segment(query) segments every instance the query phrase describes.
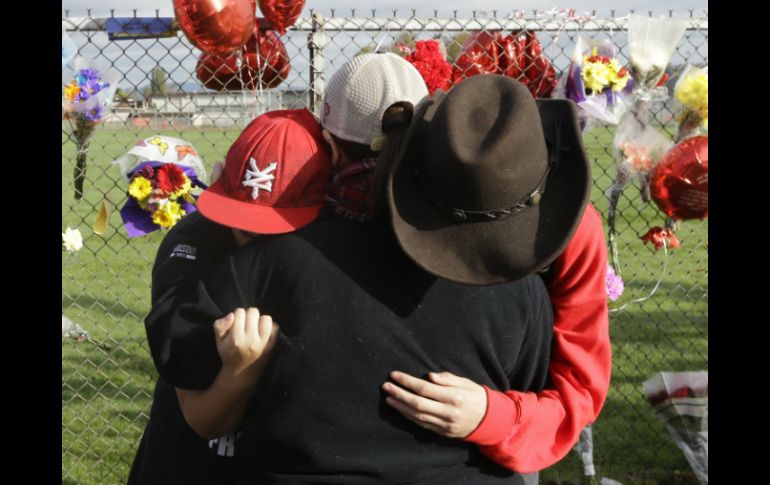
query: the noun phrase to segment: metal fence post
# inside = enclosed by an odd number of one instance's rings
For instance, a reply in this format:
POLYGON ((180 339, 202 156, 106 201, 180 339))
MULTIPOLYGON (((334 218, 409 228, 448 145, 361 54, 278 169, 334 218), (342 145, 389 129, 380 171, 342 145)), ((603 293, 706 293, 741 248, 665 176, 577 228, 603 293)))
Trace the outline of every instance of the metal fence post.
POLYGON ((308 37, 309 40, 308 45, 310 53, 310 77, 309 106, 316 116, 320 118, 321 112, 321 104, 325 87, 324 70, 325 65, 324 48, 326 43, 326 39, 324 31, 324 18, 322 14, 318 13, 313 13, 312 18, 312 30, 308 37))

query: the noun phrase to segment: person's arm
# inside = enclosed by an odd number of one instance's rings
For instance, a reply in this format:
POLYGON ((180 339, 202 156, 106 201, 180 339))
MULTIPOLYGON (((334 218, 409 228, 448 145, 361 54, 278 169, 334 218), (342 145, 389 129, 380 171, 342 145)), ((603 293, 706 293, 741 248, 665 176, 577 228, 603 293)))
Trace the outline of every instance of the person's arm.
MULTIPOLYGON (((423 380, 393 379, 413 392, 399 396, 412 415, 407 415, 403 406, 399 410, 413 420, 430 416, 433 424, 443 436, 460 437, 479 446, 480 451, 491 460, 514 471, 529 473, 551 466, 565 456, 578 440, 580 431, 597 417, 606 398, 609 385, 611 361, 605 281, 607 255, 600 215, 588 205, 577 231, 564 252, 556 261, 549 291, 554 312, 554 341, 549 365, 550 389, 539 392, 498 391, 446 373, 441 383, 431 376, 432 383, 423 380), (466 416, 458 427, 458 419, 436 422, 436 405, 417 398, 424 397, 444 405, 440 408, 444 416, 466 416)), ((393 387, 383 387, 393 397, 393 387)), ((522 383, 512 382, 512 387, 517 387, 522 383)))
POLYGON ((552 465, 564 457, 577 441, 581 430, 596 419, 605 401, 608 392, 611 368, 611 356, 606 288, 607 253, 600 216, 590 204, 586 209, 578 229, 564 252, 554 263, 554 272, 549 289, 554 312, 554 340, 549 368, 550 382, 549 389, 538 393, 511 391, 501 393, 487 388, 488 406, 486 416, 479 426, 466 440, 477 444, 484 455, 507 468, 525 473, 537 471, 552 465))
POLYGON ((171 320, 166 312, 171 312, 184 295, 195 291, 197 282, 209 270, 237 248, 231 230, 207 220, 198 213, 191 213, 184 218, 167 233, 158 249, 152 273, 151 310, 144 323, 151 355, 161 377, 177 386, 201 389, 211 384, 219 368, 219 363, 212 329, 213 321, 227 313, 212 305, 211 312, 213 316, 205 326, 190 326, 184 321, 179 322, 171 320), (182 354, 188 355, 202 349, 198 348, 188 352, 182 336, 188 333, 201 333, 200 339, 211 339, 211 346, 203 348, 198 356, 202 367, 208 367, 198 376, 178 361, 185 358, 182 354))
POLYGON ((251 253, 242 256, 236 264, 235 259, 239 251, 235 251, 227 256, 222 263, 211 266, 201 280, 192 286, 184 286, 165 298, 157 300, 145 320, 145 326, 152 355, 159 375, 176 387, 191 390, 203 390, 212 385, 222 365, 222 361, 217 351, 213 322, 237 307, 246 307, 254 304, 253 298, 247 300, 246 295, 252 296, 248 288, 249 274, 245 271, 236 271, 237 267, 251 267, 251 253))
POLYGON ((261 316, 256 308, 239 309, 216 321, 214 325, 218 348, 223 364, 213 383, 208 389, 201 391, 191 391, 178 388, 176 389, 182 411, 186 421, 199 436, 208 439, 212 439, 234 431, 239 428, 251 397, 270 357, 278 332, 278 326, 273 324, 271 317, 266 315, 261 316))
MULTIPOLYGON (((494 391, 471 380, 448 372, 429 372, 427 381, 399 371, 390 372, 391 382, 384 383, 381 388, 387 393, 386 402, 411 421, 444 437, 467 440, 470 435, 477 435, 476 443, 483 449, 489 432, 506 435, 516 429, 519 411, 502 392, 494 391), (488 431, 477 432, 483 425, 488 431)), ((542 390, 548 379, 548 365, 553 333, 553 315, 551 305, 542 283, 534 278, 529 281, 531 291, 526 314, 519 323, 526 329, 515 363, 509 374, 509 388, 532 390, 542 390)))

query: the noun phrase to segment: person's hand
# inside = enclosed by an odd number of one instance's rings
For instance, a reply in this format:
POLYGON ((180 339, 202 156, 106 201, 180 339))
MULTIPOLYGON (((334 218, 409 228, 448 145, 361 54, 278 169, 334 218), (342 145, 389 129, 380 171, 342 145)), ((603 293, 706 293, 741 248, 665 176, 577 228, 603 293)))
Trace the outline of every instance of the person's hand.
POLYGON ((239 308, 222 318, 217 320, 214 325, 218 351, 223 363, 223 369, 233 377, 250 381, 259 377, 269 361, 279 330, 278 325, 273 322, 271 316, 260 314, 257 308, 251 307, 246 310, 239 308))
POLYGON ((486 391, 482 386, 468 379, 457 376, 448 372, 429 373, 429 381, 417 378, 395 370, 389 376, 402 387, 388 381, 382 385, 382 389, 390 395, 386 398, 386 403, 397 410, 408 419, 420 426, 435 432, 440 435, 451 438, 464 438, 474 431, 485 416, 487 403, 486 391))

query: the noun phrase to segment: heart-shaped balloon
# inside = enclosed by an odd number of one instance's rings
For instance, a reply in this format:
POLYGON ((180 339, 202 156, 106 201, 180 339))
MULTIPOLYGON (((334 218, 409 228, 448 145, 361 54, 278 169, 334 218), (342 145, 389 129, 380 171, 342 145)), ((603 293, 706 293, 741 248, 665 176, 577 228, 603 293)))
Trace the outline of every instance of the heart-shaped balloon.
POLYGON ((458 83, 467 78, 480 74, 493 74, 500 73, 499 62, 499 57, 502 37, 500 32, 492 31, 479 31, 470 35, 464 44, 453 66, 453 75, 454 83, 458 83))
POLYGON ((255 26, 251 37, 241 50, 242 57, 240 70, 237 65, 237 55, 223 56, 201 54, 196 69, 197 77, 207 88, 220 91, 225 90, 237 90, 246 89, 253 90, 259 87, 265 89, 273 88, 281 84, 287 77, 291 67, 287 51, 284 44, 274 31, 261 31, 255 26))
POLYGON ((472 34, 466 41, 453 67, 453 80, 455 84, 467 78, 480 74, 501 74, 518 80, 527 86, 534 97, 550 97, 557 85, 556 71, 542 52, 542 46, 533 32, 512 33, 506 36, 496 31, 482 31, 472 34))
POLYGON ((259 7, 264 17, 277 32, 282 35, 286 32, 286 29, 294 24, 299 16, 305 4, 305 0, 259 0, 259 7))
POLYGON ((254 35, 246 44, 245 48, 246 52, 244 56, 245 64, 241 70, 241 77, 247 89, 255 89, 259 84, 261 88, 273 88, 281 84, 289 74, 291 67, 287 51, 284 44, 278 35, 273 30, 260 31, 255 27, 254 35))
POLYGON ((701 219, 708 217, 708 136, 697 136, 684 140, 671 149, 655 167, 650 183, 650 193, 653 200, 664 213, 675 220, 701 219))
POLYGON ((511 34, 505 38, 510 46, 505 48, 507 66, 503 66, 503 74, 518 80, 527 86, 535 98, 549 98, 557 86, 557 77, 555 69, 543 53, 541 44, 533 32, 523 32, 516 34, 511 34))
POLYGON ((218 91, 229 90, 237 90, 241 89, 241 85, 236 74, 238 73, 237 62, 237 54, 233 54, 228 56, 222 56, 211 54, 201 53, 198 60, 196 68, 196 73, 197 77, 206 88, 218 91))
POLYGON ((231 53, 243 46, 250 37, 255 24, 253 0, 174 0, 173 3, 177 22, 191 43, 202 51, 209 54, 224 55, 231 53))

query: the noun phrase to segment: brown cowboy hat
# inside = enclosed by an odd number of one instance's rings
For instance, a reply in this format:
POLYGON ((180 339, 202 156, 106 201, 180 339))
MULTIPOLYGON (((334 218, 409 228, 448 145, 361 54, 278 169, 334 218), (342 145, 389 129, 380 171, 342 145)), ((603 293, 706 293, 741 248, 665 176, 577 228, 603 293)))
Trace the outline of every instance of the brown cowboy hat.
POLYGON ((431 274, 463 284, 488 285, 512 281, 533 273, 552 263, 564 250, 579 222, 589 197, 591 180, 589 163, 583 146, 576 105, 569 100, 535 100, 524 85, 508 77, 497 75, 480 75, 468 79, 447 93, 440 91, 419 105, 387 180, 387 194, 395 233, 402 248, 416 263, 431 274))

